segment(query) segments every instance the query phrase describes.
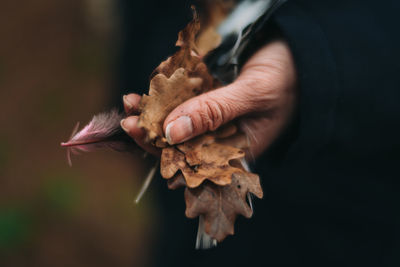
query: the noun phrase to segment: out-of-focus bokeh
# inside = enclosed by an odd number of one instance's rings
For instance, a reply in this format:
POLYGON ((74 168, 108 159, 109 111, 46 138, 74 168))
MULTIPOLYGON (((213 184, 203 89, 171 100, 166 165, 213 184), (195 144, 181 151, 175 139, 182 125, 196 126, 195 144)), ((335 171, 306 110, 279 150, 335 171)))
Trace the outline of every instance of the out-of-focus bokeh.
POLYGON ((106 110, 113 104, 111 100, 119 96, 119 88, 114 88, 121 44, 121 20, 116 6, 117 0, 62 0, 20 1, 4 0, 0 9, 0 126, 0 266, 146 266, 148 262, 154 223, 157 219, 150 196, 138 206, 132 204, 146 171, 141 160, 132 156, 108 151, 101 151, 73 158, 73 168, 68 166, 64 149, 59 147, 60 142, 67 140, 76 120, 87 123, 93 114, 106 110))

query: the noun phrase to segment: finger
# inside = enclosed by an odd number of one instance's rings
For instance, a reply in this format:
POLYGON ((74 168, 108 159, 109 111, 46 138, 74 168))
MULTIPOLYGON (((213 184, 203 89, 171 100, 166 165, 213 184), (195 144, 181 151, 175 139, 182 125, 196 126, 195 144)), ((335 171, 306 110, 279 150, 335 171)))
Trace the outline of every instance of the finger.
POLYGON ((145 142, 146 133, 143 129, 138 127, 137 124, 138 120, 138 116, 131 116, 124 119, 121 122, 121 126, 124 131, 130 136, 131 136, 138 145, 146 151, 158 157, 161 155, 161 151, 157 149, 152 145, 148 143, 145 142))
POLYGON ((141 97, 140 95, 136 94, 127 94, 129 95, 124 95, 123 98, 124 109, 127 114, 138 114, 139 112, 139 104, 141 97))
POLYGON ((213 131, 223 124, 241 115, 263 108, 260 104, 263 100, 266 106, 265 100, 269 97, 264 95, 260 98, 260 92, 264 93, 265 90, 257 90, 258 84, 252 81, 242 80, 238 80, 232 84, 212 91, 193 98, 185 102, 179 106, 169 114, 164 123, 164 129, 167 139, 170 144, 180 143, 207 131, 213 131))

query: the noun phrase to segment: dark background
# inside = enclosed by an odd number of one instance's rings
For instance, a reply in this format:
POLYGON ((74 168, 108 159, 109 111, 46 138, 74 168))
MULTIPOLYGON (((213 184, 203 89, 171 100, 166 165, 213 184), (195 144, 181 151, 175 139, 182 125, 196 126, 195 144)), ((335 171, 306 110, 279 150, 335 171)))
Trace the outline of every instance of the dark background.
POLYGON ((297 124, 291 129, 294 136, 284 136, 256 171, 263 177, 264 200, 255 202, 255 214, 252 220, 238 219, 236 235, 228 238, 215 250, 205 252, 193 250, 197 221, 185 219, 182 191, 168 191, 164 181, 156 179, 138 207, 132 203, 148 167, 142 159, 106 150, 74 157, 72 169, 67 166, 65 151, 58 145, 67 139, 76 121, 86 123, 95 114, 121 104, 122 93, 147 91, 149 75, 158 64, 175 51, 174 45, 178 32, 191 18, 190 1, 68 0, 16 1, 4 0, 0 7, 0 266, 147 266, 157 262, 158 266, 195 265, 199 266, 224 265, 229 261, 232 266, 257 265, 259 259, 274 266, 373 266, 398 266, 399 258, 399 147, 399 44, 398 35, 397 2, 387 0, 378 5, 376 1, 293 1, 275 17, 275 21, 289 41, 299 71, 301 107, 297 124))
MULTIPOLYGON (((174 45, 178 32, 191 18, 190 3, 186 1, 70 0, 17 1, 5 0, 0 5, 0 115, 0 266, 146 266, 150 258, 148 254, 154 239, 154 230, 158 223, 158 215, 153 188, 137 207, 133 201, 147 169, 141 159, 106 150, 74 157, 72 169, 67 164, 65 150, 58 145, 67 139, 77 120, 84 124, 95 114, 120 104, 123 93, 135 91, 144 93, 148 88, 148 78, 153 69, 163 60, 175 51, 174 45)), ((184 214, 181 209, 180 214, 183 220, 184 214)))

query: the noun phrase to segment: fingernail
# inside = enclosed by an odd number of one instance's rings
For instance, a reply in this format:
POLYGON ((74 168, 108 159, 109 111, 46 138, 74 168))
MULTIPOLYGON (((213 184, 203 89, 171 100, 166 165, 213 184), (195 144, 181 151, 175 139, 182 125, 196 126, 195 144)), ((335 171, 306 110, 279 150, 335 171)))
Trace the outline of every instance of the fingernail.
POLYGON ((128 132, 128 131, 125 124, 125 119, 123 119, 120 121, 120 125, 122 129, 126 132, 128 132))
POLYGON ((127 110, 131 110, 133 107, 133 106, 128 100, 127 95, 124 95, 123 98, 124 105, 129 109, 127 110))
POLYGON ((187 116, 182 116, 167 125, 166 130, 166 137, 169 144, 176 144, 185 141, 191 137, 193 133, 193 126, 191 118, 187 116))

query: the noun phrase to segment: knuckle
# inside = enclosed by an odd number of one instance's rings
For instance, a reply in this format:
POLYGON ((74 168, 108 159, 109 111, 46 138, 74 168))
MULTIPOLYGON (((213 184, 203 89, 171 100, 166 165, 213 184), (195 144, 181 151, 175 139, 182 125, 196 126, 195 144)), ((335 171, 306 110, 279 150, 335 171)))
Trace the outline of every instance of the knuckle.
POLYGON ((246 101, 249 105, 247 108, 248 111, 255 111, 268 109, 280 96, 280 89, 279 82, 275 80, 270 79, 266 74, 265 77, 259 77, 259 76, 248 79, 244 82, 248 92, 246 101))
POLYGON ((199 108, 200 112, 199 113, 201 122, 201 126, 202 130, 206 131, 207 130, 212 130, 210 131, 216 130, 219 126, 223 124, 225 120, 224 106, 218 101, 210 97, 208 98, 199 102, 199 108))

